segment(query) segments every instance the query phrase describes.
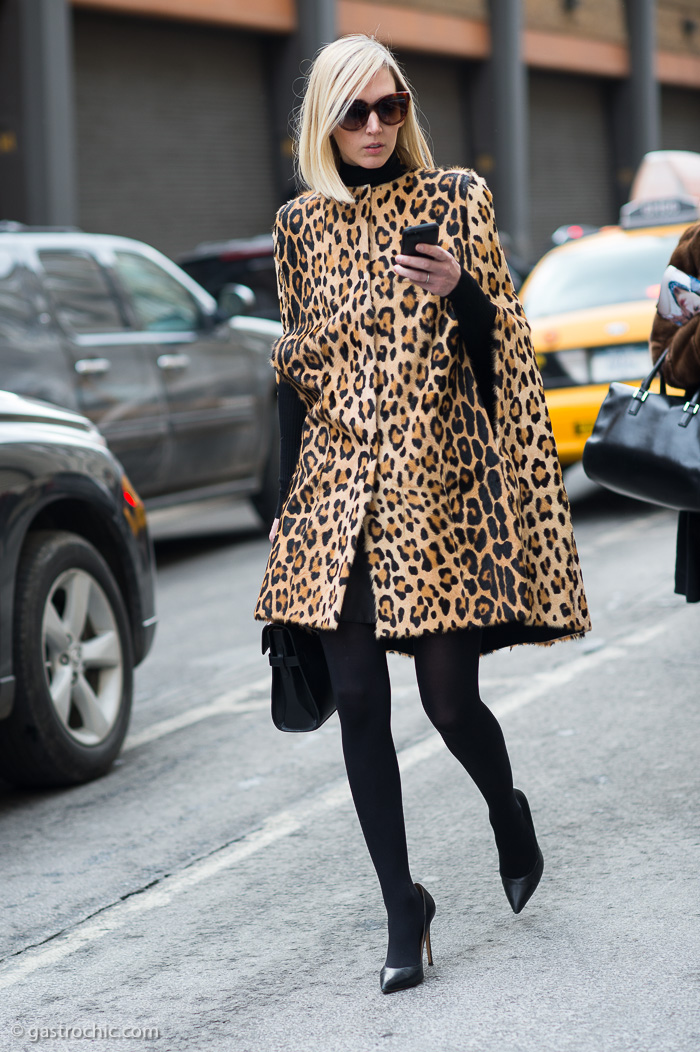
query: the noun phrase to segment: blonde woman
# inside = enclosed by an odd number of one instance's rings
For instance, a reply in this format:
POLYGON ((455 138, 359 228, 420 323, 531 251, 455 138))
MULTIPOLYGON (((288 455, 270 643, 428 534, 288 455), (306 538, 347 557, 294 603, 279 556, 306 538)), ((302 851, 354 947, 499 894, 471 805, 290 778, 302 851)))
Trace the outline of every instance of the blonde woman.
POLYGON ((431 964, 430 931, 436 903, 410 873, 398 765, 391 733, 387 649, 413 655, 422 705, 448 747, 471 776, 488 805, 505 893, 515 913, 521 911, 541 880, 543 861, 526 797, 515 788, 501 726, 478 696, 479 654, 520 643, 547 643, 584 634, 589 620, 565 494, 529 332, 506 269, 486 185, 472 171, 435 168, 407 80, 390 52, 375 39, 358 35, 341 39, 321 49, 312 67, 301 112, 298 146, 299 173, 309 190, 279 210, 275 227, 276 261, 284 334, 272 351, 278 376, 282 468, 280 506, 270 534, 272 548, 255 615, 260 619, 301 625, 320 633, 336 695, 345 762, 353 798, 387 911, 389 946, 380 981, 385 994, 423 981, 423 948, 431 964), (417 244, 418 255, 400 253, 404 227, 436 222, 440 244, 417 244))

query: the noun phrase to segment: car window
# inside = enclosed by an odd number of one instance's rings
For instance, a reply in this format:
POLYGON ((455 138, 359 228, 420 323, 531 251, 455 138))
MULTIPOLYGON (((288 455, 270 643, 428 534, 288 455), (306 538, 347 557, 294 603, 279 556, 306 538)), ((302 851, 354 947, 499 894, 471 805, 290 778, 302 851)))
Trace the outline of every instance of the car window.
POLYGON ((9 251, 0 249, 0 344, 4 343, 13 344, 25 337, 34 329, 36 322, 36 314, 24 274, 24 267, 18 264, 13 254, 9 251))
POLYGON ((657 299, 660 280, 680 236, 678 231, 670 234, 609 237, 580 241, 574 248, 546 256, 533 271, 523 299, 523 307, 528 318, 532 320, 545 316, 600 306, 657 299))
POLYGON ((118 302, 109 284, 104 270, 93 256, 81 250, 51 250, 39 250, 39 257, 44 273, 44 283, 53 301, 58 319, 68 329, 75 333, 116 332, 126 327, 119 308, 118 302))
POLYGON ((184 286, 153 261, 137 253, 118 250, 115 254, 115 269, 124 288, 131 300, 136 318, 143 329, 156 332, 171 331, 190 331, 198 327, 199 311, 197 303, 184 286))

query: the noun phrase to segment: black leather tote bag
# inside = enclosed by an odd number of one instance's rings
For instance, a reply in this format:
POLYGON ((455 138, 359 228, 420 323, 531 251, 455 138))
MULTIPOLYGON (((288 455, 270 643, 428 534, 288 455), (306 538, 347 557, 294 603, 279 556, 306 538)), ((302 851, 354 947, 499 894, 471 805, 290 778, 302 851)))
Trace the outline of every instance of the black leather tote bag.
POLYGON ((660 370, 668 351, 664 351, 639 389, 617 382, 612 383, 598 414, 593 431, 584 448, 583 467, 589 478, 607 488, 623 495, 676 510, 700 511, 700 389, 691 397, 669 396, 662 374, 660 394, 650 391, 650 385, 660 370))
POLYGON ((266 624, 262 633, 262 653, 269 651, 269 660, 272 670, 271 711, 273 722, 279 730, 289 732, 304 732, 318 729, 337 709, 331 686, 330 677, 319 634, 295 626, 266 624))

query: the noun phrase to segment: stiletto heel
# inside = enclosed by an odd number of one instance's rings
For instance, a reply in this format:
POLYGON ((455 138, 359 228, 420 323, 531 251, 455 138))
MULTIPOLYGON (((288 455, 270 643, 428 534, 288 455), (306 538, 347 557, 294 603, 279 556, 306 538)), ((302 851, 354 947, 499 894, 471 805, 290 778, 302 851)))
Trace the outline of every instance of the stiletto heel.
POLYGON ((537 860, 531 871, 523 877, 516 878, 506 877, 501 872, 501 878, 506 896, 515 914, 519 914, 532 896, 540 881, 543 873, 544 863, 543 855, 537 843, 533 820, 527 798, 522 791, 515 789, 514 793, 521 807, 525 819, 531 828, 537 849, 537 860))
POLYGON ((427 931, 426 929, 425 943, 428 965, 433 966, 432 952, 431 947, 430 930, 428 925, 427 931))
POLYGON ((416 883, 415 887, 422 896, 424 917, 420 943, 420 964, 412 966, 395 968, 385 966, 381 969, 380 978, 381 992, 389 993, 419 985, 424 980, 423 957, 423 949, 426 948, 429 967, 433 965, 430 935, 430 927, 436 911, 435 903, 432 897, 422 885, 416 883))

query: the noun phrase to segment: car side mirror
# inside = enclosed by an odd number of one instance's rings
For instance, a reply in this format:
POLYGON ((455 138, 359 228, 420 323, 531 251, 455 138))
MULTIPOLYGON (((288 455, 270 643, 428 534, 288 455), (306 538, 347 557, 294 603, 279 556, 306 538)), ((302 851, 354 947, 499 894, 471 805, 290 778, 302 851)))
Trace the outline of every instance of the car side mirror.
POLYGON ((252 313, 256 303, 255 293, 247 286, 235 283, 230 283, 223 286, 218 296, 218 304, 216 314, 216 321, 223 322, 237 315, 252 313))

